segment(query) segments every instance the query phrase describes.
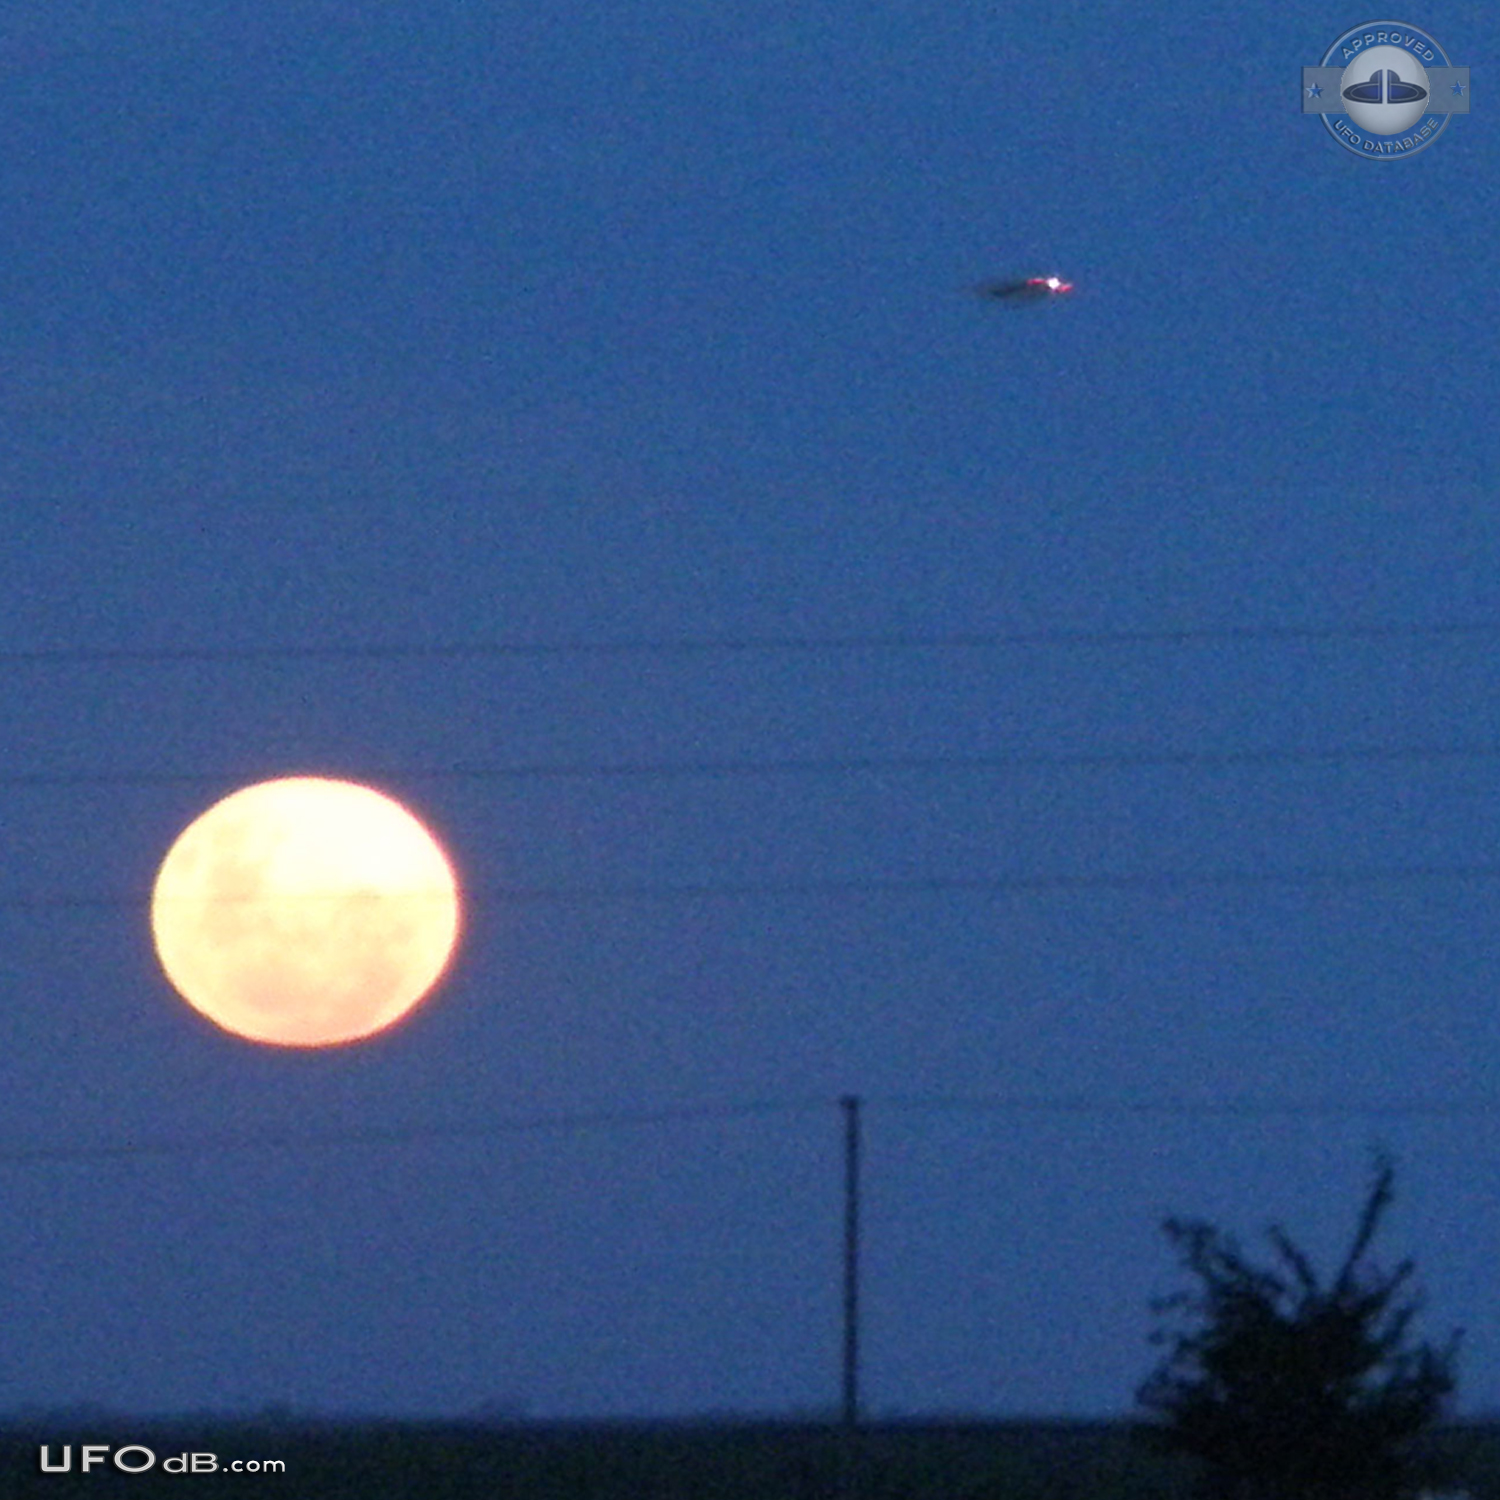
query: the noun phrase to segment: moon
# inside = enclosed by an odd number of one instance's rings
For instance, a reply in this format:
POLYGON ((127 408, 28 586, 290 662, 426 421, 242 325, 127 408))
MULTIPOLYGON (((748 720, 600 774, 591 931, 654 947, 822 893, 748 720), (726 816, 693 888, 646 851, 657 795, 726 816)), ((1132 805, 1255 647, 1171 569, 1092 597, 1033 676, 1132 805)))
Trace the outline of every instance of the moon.
POLYGON ((286 1047, 329 1047, 368 1038, 405 1016, 431 991, 450 962, 459 935, 459 889, 452 865, 433 835, 399 802, 365 785, 316 777, 291 777, 250 785, 220 800, 184 829, 163 859, 152 894, 151 921, 156 950, 168 980, 189 1004, 221 1028, 250 1041, 286 1047))

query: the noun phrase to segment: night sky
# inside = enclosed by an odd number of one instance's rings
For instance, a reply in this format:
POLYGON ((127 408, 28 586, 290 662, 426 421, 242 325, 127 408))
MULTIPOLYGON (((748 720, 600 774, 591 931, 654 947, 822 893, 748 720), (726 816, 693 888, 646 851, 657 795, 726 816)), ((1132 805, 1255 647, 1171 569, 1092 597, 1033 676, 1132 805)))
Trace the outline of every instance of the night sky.
POLYGON ((1500 1409, 1494 1249, 1500 1242, 1500 521, 1496 521, 1499 155, 1483 65, 1500 41, 1493 5, 1411 12, 1477 80, 1472 112, 1407 161, 1360 161, 1298 110, 1300 72, 1363 14, 1302 4, 814 5, 755 0, 396 6, 61 0, 0 19, 0 1264, 0 1408, 594 1416, 828 1410, 839 1398, 842 1093, 865 1097, 863 1398, 870 1413, 1123 1414, 1152 1365, 1150 1298, 1184 1285, 1159 1224, 1170 1213, 1213 1219, 1261 1258, 1275 1220, 1332 1272, 1385 1144, 1398 1175, 1376 1262, 1417 1257, 1426 1338, 1464 1325, 1459 1411, 1500 1409), (404 1023, 365 1044, 311 1054, 221 1034, 176 997, 156 964, 145 910, 156 868, 182 827, 247 782, 300 773, 342 776, 392 792, 438 833, 466 887, 463 948, 445 984, 404 1023), (1067 304, 1009 311, 972 295, 987 277, 1040 271, 1078 283, 1067 304))

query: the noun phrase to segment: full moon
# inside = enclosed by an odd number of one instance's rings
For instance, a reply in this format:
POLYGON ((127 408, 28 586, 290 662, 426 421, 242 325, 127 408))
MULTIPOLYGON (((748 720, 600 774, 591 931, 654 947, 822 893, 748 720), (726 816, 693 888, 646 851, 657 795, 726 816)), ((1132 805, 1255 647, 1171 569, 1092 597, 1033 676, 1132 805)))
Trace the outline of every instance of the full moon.
POLYGON ((168 978, 185 1000, 219 1027, 252 1041, 289 1047, 322 1047, 357 1041, 384 1029, 413 1009, 433 988, 453 954, 459 927, 458 884, 448 858, 429 831, 397 801, 366 786, 332 779, 297 777, 262 782, 237 791, 210 807, 181 833, 161 864, 152 896, 151 921, 157 954, 168 978))

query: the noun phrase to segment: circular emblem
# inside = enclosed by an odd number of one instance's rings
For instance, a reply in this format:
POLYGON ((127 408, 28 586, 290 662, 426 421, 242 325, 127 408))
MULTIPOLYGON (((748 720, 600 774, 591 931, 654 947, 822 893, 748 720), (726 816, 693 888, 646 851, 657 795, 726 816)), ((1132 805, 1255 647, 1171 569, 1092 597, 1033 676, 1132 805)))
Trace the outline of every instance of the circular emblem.
POLYGON ((1377 22, 1350 29, 1329 48, 1323 60, 1324 68, 1343 67, 1339 85, 1344 116, 1323 114, 1324 125, 1342 146, 1360 156, 1389 156, 1398 140, 1404 156, 1431 145, 1450 120, 1446 109, 1434 109, 1427 66, 1449 68, 1448 57, 1427 32, 1404 23, 1377 22))

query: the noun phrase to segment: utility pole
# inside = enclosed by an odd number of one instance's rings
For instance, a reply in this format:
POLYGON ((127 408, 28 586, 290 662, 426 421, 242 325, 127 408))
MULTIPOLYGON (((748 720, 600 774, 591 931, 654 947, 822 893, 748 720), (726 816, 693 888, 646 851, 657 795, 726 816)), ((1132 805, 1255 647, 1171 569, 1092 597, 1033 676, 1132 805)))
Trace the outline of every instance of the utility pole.
POLYGON ((845 1095, 839 1100, 845 1116, 845 1184, 843 1273, 842 1460, 841 1491, 846 1497, 856 1494, 856 1446, 859 1417, 858 1384, 858 1301, 860 1098, 856 1095, 845 1095))
POLYGON ((845 1113, 845 1176, 843 1317, 843 1420, 845 1427, 852 1430, 858 1425, 858 1297, 860 1098, 847 1094, 839 1100, 845 1113))

